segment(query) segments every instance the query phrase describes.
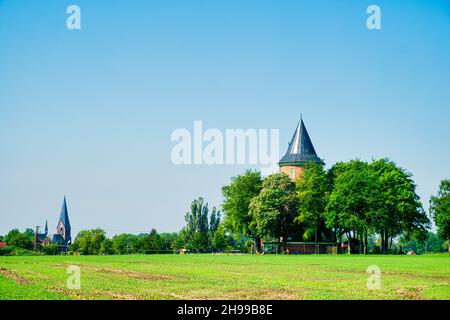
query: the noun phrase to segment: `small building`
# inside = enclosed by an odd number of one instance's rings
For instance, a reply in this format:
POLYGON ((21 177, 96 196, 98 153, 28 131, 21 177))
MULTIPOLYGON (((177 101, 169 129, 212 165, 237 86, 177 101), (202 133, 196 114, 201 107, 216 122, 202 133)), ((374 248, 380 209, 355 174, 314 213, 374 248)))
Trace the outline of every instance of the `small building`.
POLYGON ((0 242, 0 249, 4 248, 4 246, 5 248, 7 244, 5 243, 7 242, 0 242))
POLYGON ((50 244, 50 240, 48 237, 48 224, 46 220, 45 226, 44 233, 39 233, 39 227, 36 227, 35 236, 35 238, 33 242, 34 247, 36 250, 39 246, 46 245, 50 244))
MULTIPOLYGON (((288 241, 286 244, 286 254, 338 254, 338 248, 336 242, 317 242, 319 243, 311 242, 303 242, 288 241)), ((279 249, 278 248, 279 244, 278 241, 263 241, 261 245, 263 252, 277 254, 279 249)))

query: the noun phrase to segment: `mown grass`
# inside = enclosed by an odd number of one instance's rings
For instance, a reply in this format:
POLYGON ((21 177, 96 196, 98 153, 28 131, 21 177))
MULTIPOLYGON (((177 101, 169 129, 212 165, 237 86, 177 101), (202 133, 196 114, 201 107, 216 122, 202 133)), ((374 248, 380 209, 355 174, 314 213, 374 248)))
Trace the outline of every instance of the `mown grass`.
POLYGON ((450 299, 450 254, 413 256, 345 255, 332 256, 328 255, 291 255, 287 256, 267 255, 263 256, 249 255, 136 255, 114 256, 48 256, 0 257, 0 299, 450 299), (69 290, 66 286, 68 265, 78 265, 81 269, 81 290, 69 290), (381 290, 368 290, 367 285, 368 275, 366 271, 369 265, 377 265, 381 270, 381 290))

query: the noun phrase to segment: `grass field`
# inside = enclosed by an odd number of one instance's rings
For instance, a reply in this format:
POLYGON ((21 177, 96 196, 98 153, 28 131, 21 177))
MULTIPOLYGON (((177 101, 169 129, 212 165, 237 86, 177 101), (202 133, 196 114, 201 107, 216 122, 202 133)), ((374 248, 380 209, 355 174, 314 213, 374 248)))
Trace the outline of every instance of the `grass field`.
POLYGON ((0 257, 0 299, 450 299, 450 255, 395 256, 299 255, 282 256, 272 255, 261 256, 241 255, 206 255, 139 255, 117 256, 50 256, 0 257), (69 290, 66 286, 68 264, 81 267, 81 290, 69 290), (381 267, 381 290, 368 290, 366 268, 372 264, 381 267))

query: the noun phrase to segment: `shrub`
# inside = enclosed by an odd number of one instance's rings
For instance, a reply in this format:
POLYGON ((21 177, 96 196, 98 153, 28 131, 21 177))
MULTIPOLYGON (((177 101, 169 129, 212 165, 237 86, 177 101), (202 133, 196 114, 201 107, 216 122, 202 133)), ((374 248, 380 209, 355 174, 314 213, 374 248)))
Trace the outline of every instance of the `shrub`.
POLYGON ((23 256, 40 255, 40 254, 33 251, 17 247, 13 246, 7 246, 1 249, 0 250, 0 256, 23 256))
POLYGON ((46 255, 57 255, 58 253, 58 247, 57 245, 49 244, 50 245, 46 245, 42 246, 42 252, 46 255))

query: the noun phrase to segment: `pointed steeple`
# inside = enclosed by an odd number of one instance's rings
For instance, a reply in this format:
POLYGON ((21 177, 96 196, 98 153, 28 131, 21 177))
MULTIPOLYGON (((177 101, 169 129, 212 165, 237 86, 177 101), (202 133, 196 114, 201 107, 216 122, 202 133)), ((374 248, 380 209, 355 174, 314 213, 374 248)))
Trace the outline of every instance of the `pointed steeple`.
POLYGON ((66 202, 66 198, 64 195, 64 198, 60 214, 59 222, 60 220, 63 224, 65 228, 66 240, 70 240, 71 228, 69 219, 68 214, 67 206, 66 202))
POLYGON ((282 158, 279 163, 280 166, 287 165, 300 165, 304 164, 308 162, 314 162, 323 164, 323 162, 317 155, 308 133, 303 121, 301 118, 297 126, 286 153, 282 158))
POLYGON ((48 234, 48 223, 46 219, 45 228, 45 236, 49 235, 48 234))

